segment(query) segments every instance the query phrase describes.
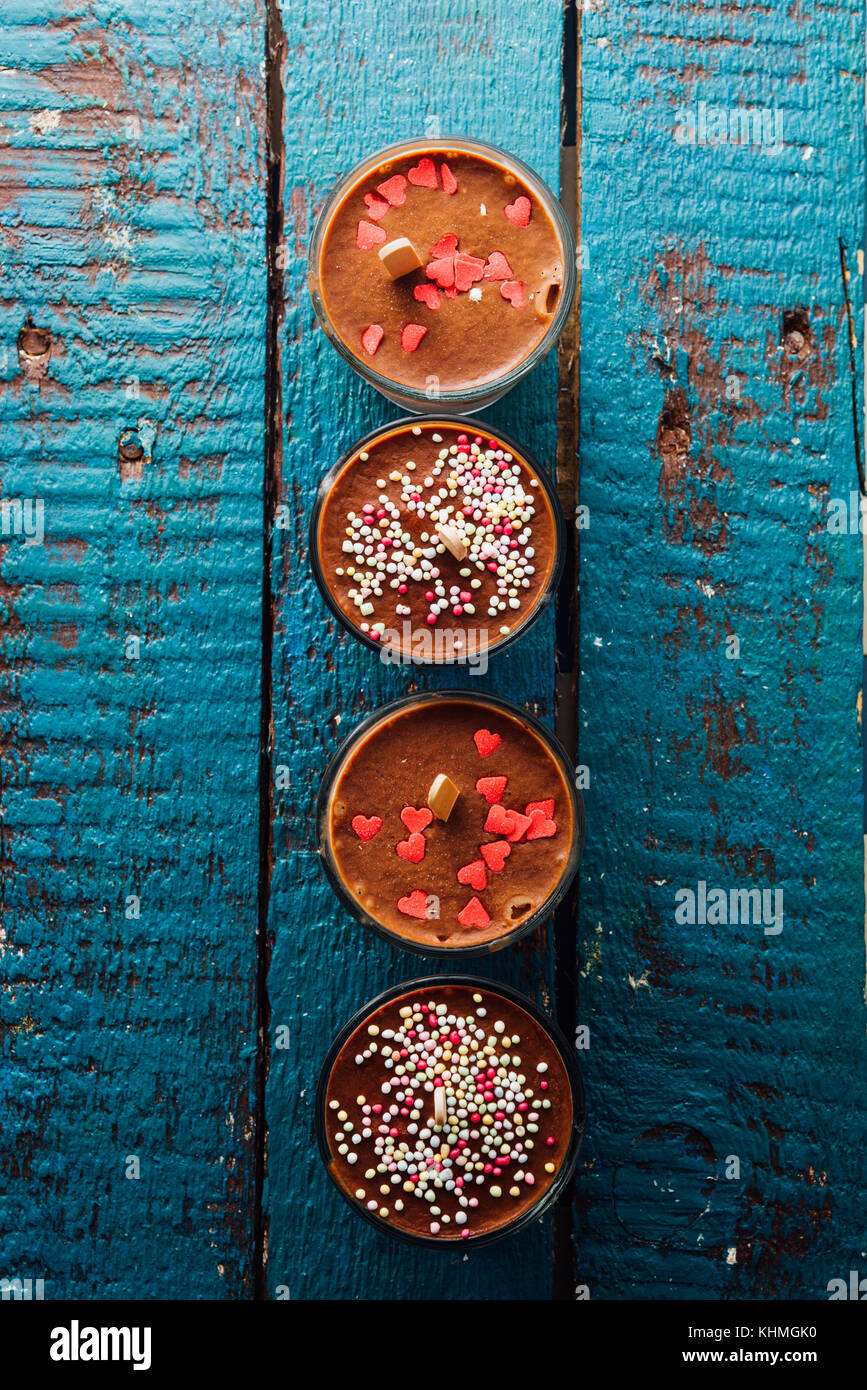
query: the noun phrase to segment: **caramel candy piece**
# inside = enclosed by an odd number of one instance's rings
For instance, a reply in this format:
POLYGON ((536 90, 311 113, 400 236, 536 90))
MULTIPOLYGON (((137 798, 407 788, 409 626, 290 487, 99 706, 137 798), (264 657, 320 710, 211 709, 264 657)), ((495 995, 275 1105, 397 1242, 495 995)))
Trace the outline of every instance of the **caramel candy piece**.
POLYGON ((400 237, 384 244, 379 250, 378 254, 383 266, 391 279, 396 280, 422 267, 423 263, 411 242, 406 237, 400 237))
POLYGON ((433 781, 428 794, 427 803, 436 818, 443 821, 447 821, 459 795, 459 790, 446 774, 438 774, 433 781))
POLYGON ((434 1126, 439 1129, 445 1126, 447 1117, 446 1096, 444 1087, 437 1087, 434 1092, 434 1126))
POLYGON ((456 560, 462 561, 468 553, 468 546, 460 532, 454 527, 445 523, 437 526, 436 532, 441 542, 456 560))

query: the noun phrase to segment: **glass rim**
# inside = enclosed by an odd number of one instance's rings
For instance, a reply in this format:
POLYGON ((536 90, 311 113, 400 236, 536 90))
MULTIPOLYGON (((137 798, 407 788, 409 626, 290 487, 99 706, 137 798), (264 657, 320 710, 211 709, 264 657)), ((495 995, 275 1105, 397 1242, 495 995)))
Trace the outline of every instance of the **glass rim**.
POLYGON ((445 135, 436 137, 420 137, 397 142, 384 147, 357 163, 333 186, 315 220, 308 250, 307 265, 308 290, 316 316, 329 341, 354 371, 392 401, 396 395, 430 405, 430 399, 423 388, 414 387, 382 374, 361 360, 337 333, 325 308, 319 265, 326 232, 334 211, 352 184, 358 182, 370 171, 387 160, 405 154, 434 150, 492 156, 514 169, 545 206, 560 242, 563 253, 564 275, 559 303, 543 336, 527 356, 506 372, 471 387, 463 387, 441 392, 437 399, 456 404, 489 403, 505 393, 545 357, 562 332, 572 307, 578 282, 575 235, 561 202, 541 176, 519 157, 492 143, 464 136, 445 135))
POLYGON ((389 987, 356 1011, 333 1038, 320 1069, 316 1087, 314 1121, 320 1154, 330 1179, 349 1207, 375 1229, 407 1244, 451 1251, 469 1246, 479 1247, 516 1233, 545 1213, 558 1199, 574 1175, 586 1128, 586 1097, 581 1072, 574 1051, 556 1020, 531 998, 512 986, 466 974, 447 973, 420 977, 389 987), (327 1136, 325 1120, 325 1101, 329 1079, 339 1053, 356 1028, 378 1008, 417 989, 461 986, 500 995, 524 1010, 548 1035, 560 1056, 567 1074, 572 1097, 572 1120, 569 1145, 559 1172, 539 1199, 513 1220, 494 1230, 463 1238, 443 1238, 392 1228, 385 1221, 352 1200, 333 1172, 334 1157, 327 1136))
POLYGON ((550 917, 568 893, 583 857, 586 835, 586 818, 583 797, 575 784, 573 763, 558 737, 535 716, 510 700, 488 693, 454 688, 408 694, 380 707, 364 718, 338 746, 322 777, 315 813, 318 856, 330 885, 341 902, 355 920, 394 946, 415 955, 444 960, 478 958, 493 955, 528 935, 550 917), (328 821, 329 800, 338 774, 352 749, 376 724, 389 718, 402 709, 416 705, 447 700, 486 704, 509 716, 525 722, 547 747, 560 765, 570 798, 573 816, 573 832, 569 853, 560 878, 549 896, 525 921, 518 923, 512 931, 480 943, 450 947, 419 942, 400 935, 364 909, 352 895, 340 874, 332 852, 328 821))
POLYGON ((565 564, 566 526, 561 504, 554 485, 533 455, 508 435, 476 419, 469 426, 466 417, 442 413, 402 416, 388 424, 376 428, 357 440, 345 450, 320 481, 312 509, 308 529, 308 552, 315 582, 327 606, 343 628, 370 650, 382 653, 387 650, 395 654, 389 665, 450 669, 468 667, 470 662, 458 659, 415 659, 404 656, 403 648, 389 648, 364 633, 342 609, 333 594, 324 574, 319 548, 319 521, 331 487, 354 454, 395 430, 429 424, 487 431, 523 462, 537 477, 549 503, 554 525, 554 559, 549 577, 534 606, 508 635, 485 646, 487 656, 497 655, 523 636, 549 606, 557 591, 565 564))

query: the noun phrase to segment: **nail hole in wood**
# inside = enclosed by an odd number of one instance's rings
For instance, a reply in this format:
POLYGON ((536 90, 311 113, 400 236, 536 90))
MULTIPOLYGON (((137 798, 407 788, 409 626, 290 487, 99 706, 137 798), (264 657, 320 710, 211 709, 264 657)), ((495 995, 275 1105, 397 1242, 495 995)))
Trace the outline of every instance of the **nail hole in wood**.
POLYGON ((20 369, 27 380, 39 381, 47 377, 52 345, 52 335, 50 330, 40 328, 34 325, 32 315, 28 314, 24 324, 18 335, 17 346, 20 369))
POLYGON ((807 310, 801 307, 783 312, 781 326, 781 340, 786 356, 793 359, 803 359, 808 355, 813 339, 813 335, 807 310))

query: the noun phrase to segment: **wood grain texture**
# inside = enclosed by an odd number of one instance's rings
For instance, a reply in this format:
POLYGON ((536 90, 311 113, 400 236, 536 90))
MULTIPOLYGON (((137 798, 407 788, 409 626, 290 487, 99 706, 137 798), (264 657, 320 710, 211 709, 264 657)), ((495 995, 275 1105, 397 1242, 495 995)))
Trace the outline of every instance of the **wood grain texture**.
POLYGON ((0 13, 0 273, 1 497, 44 500, 44 545, 8 535, 1 545, 2 911, 0 930, 0 1275, 44 1278, 46 1297, 242 1297, 251 1285, 253 1093, 265 291, 263 128, 264 14, 257 0, 211 5, 208 19, 191 3, 7 2, 0 13), (53 337, 48 376, 27 380, 15 344, 27 314, 53 337), (146 448, 141 462, 119 463, 118 437, 137 426, 146 448), (140 899, 140 917, 127 915, 132 895, 140 899), (141 638, 137 660, 126 643, 141 638))
POLYGON ((860 770, 861 538, 827 533, 828 504, 857 488, 847 316, 840 264, 842 238, 858 335, 862 324, 863 120, 863 13, 857 4, 599 3, 583 13, 582 241, 587 255, 582 299, 581 500, 591 508, 590 530, 582 535, 581 755, 592 771, 581 898, 581 1018, 588 1026, 589 1135, 579 1187, 580 1278, 594 1298, 825 1298, 828 1281, 863 1263, 863 1115, 867 1104, 860 770), (674 893, 703 879, 709 887, 779 889, 784 895, 783 933, 771 937, 757 925, 677 925, 674 893), (674 132, 701 103, 727 111, 761 107, 783 122, 779 152, 741 143, 679 143, 674 132), (739 1177, 725 1176, 731 1154, 741 1163, 739 1177))
MULTIPOLYGON (((312 812, 322 773, 339 742, 367 712, 411 689, 439 683, 498 690, 552 721, 554 680, 552 617, 543 618, 515 648, 492 659, 487 677, 410 674, 383 665, 334 627, 312 581, 306 551, 306 529, 314 493, 324 472, 353 439, 399 412, 352 375, 315 325, 306 289, 305 258, 313 217, 336 179, 375 147, 427 133, 466 134, 500 143, 528 161, 556 189, 558 175, 561 9, 549 0, 509 7, 486 0, 469 10, 446 0, 425 0, 410 13, 398 6, 294 0, 282 5, 284 84, 285 323, 281 337, 284 424, 279 499, 292 513, 291 529, 274 531, 274 766, 288 768, 292 786, 275 794, 269 990, 271 1044, 280 1025, 291 1028, 291 1049, 272 1049, 266 1101, 268 1132, 268 1281, 270 1292, 300 1298, 548 1298, 551 1286, 550 1218, 503 1245, 463 1254, 410 1250, 365 1227, 341 1200, 324 1173, 313 1139, 313 1095, 318 1067, 331 1038, 351 1012, 388 985, 438 969, 364 936, 327 887, 316 858, 312 812)), ((484 418, 517 437, 550 468, 555 449, 556 365, 552 358, 484 418)), ((477 967, 550 1002, 553 957, 547 936, 542 935, 477 967)))

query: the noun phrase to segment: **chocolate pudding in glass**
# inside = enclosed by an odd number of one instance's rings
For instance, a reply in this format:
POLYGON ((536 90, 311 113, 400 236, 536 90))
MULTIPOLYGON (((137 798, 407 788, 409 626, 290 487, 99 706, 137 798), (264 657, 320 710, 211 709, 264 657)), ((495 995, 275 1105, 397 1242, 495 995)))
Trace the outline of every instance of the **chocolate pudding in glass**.
POLYGON ((331 193, 316 223, 309 254, 308 280, 315 311, 332 344, 359 374, 389 398, 414 412, 439 407, 461 413, 477 410, 499 397, 546 355, 563 329, 577 284, 574 239, 560 202, 526 164, 496 147, 477 141, 450 138, 407 141, 375 154, 356 167, 331 193))
POLYGON ((418 980, 387 991, 358 1014, 337 1037, 321 1071, 315 1115, 321 1152, 331 1177, 356 1212, 390 1235, 424 1245, 482 1244, 516 1231, 547 1209, 573 1173, 585 1125, 583 1090, 575 1059, 562 1035, 536 1005, 510 988, 465 976, 418 980))
POLYGON ((459 691, 441 691, 405 698, 376 712, 353 733, 335 757, 323 780, 317 811, 319 848, 328 877, 347 908, 362 922, 397 945, 420 954, 446 956, 480 954, 502 948, 541 924, 563 897, 580 861, 584 839, 584 808, 565 752, 540 722, 518 707, 496 697, 459 691))
POLYGON ((355 636, 397 664, 466 664, 486 669, 488 653, 512 642, 538 617, 554 593, 561 568, 562 519, 557 496, 537 466, 512 441, 482 425, 470 430, 459 418, 429 417, 397 421, 362 440, 345 454, 322 482, 311 519, 310 546, 316 580, 331 610, 355 636))

